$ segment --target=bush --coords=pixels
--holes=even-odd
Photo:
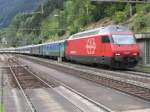
[[[144,4],[146,5],[139,4],[137,6],[136,4],[136,9],[137,13],[142,13],[146,14],[150,12],[150,4]]]
[[[146,27],[146,19],[143,14],[138,14],[133,24],[134,24],[133,29],[133,30],[138,31],[143,28]]]
[[[118,12],[117,11],[113,17],[114,22],[116,23],[120,23],[125,21],[126,19],[125,12],[119,11]]]
[[[144,9],[144,13],[149,13],[150,11],[150,5],[149,4],[145,6]]]

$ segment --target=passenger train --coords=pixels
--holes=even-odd
[[[140,57],[140,50],[133,33],[127,28],[123,26],[115,25],[111,25],[106,27],[102,27],[94,29],[81,32],[72,35],[68,38],[69,39],[52,42],[37,45],[33,45],[15,48],[5,49],[5,51],[10,52],[25,54],[40,56],[46,56],[53,57],[57,58],[60,57],[67,60],[75,61],[81,63],[89,64],[106,65],[115,68],[129,68],[134,67],[138,64]]]

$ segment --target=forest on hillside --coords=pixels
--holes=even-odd
[[[4,40],[4,37],[7,42],[7,46],[20,46],[32,44],[37,44],[42,43],[47,41],[51,41],[61,39],[67,38],[68,36],[77,32],[82,31],[88,27],[86,26],[88,26],[93,23],[97,23],[98,21],[107,19],[113,23],[111,24],[127,24],[130,28],[132,30],[135,32],[150,32],[150,4],[133,4],[133,14],[131,17],[130,12],[130,4],[126,3],[112,3],[96,2],[92,2],[89,0],[50,0],[44,5],[43,9],[44,13],[26,14],[18,13],[12,20],[10,25],[6,28],[1,30],[0,32],[0,36],[1,40]],[[37,11],[41,11],[40,7]]]
[[[17,13],[22,12],[27,12],[25,13],[29,12],[28,13],[33,11],[37,9],[39,7],[40,3],[39,4],[38,0],[30,0],[30,2],[27,0],[0,0],[0,12],[1,10],[0,17],[0,29],[6,27],[10,24],[11,20]],[[46,0],[42,0],[43,3],[46,3]]]

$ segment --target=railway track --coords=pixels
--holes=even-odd
[[[37,58],[25,57],[23,57],[29,60],[34,61],[34,62],[45,66],[50,67],[57,70],[70,74],[74,75],[78,77],[86,79],[100,84],[104,86],[105,86],[116,89],[117,90],[130,94],[143,99],[150,101],[150,80],[149,76],[133,74],[124,72],[116,71],[110,71],[94,68],[89,67],[80,65],[77,65],[65,63],[50,62],[46,60]],[[75,73],[77,74],[74,74]]]
[[[103,111],[102,112],[113,112],[112,110],[102,105],[97,102],[92,100],[84,95],[76,91],[70,87],[59,81],[53,78],[53,79],[52,83],[51,81],[46,81],[41,78],[34,73],[25,66],[20,65],[20,63],[18,63],[18,60],[15,60],[11,58],[10,60],[9,58],[9,62],[10,70],[13,75],[14,79],[16,83],[16,86],[18,86],[22,93],[26,101],[29,106],[31,112],[38,112],[38,111],[34,106],[30,100],[30,99],[25,91],[25,89],[29,89],[42,87],[47,88],[52,88],[52,89],[57,86],[60,85],[66,88],[74,93],[78,95],[95,105],[97,106],[95,107],[101,108]],[[79,109],[80,111],[81,112],[85,112],[85,111],[81,109],[75,105],[75,107]],[[102,111],[97,110],[97,112],[101,112]],[[73,102],[71,102],[68,100],[71,104]],[[56,92],[55,89],[54,91]]]
[[[133,70],[126,70],[125,73],[128,73],[134,75],[141,76],[146,78],[150,78],[150,73],[146,73],[140,72]]]
[[[25,91],[25,89],[29,87],[29,88],[33,87],[31,88],[38,87],[42,87],[43,85],[39,83],[32,78],[31,76],[27,75],[27,72],[22,69],[22,67],[17,66],[19,65],[14,65],[14,64],[13,60],[9,60],[9,62],[10,70],[13,76],[14,80],[14,81],[18,87],[20,89],[23,96],[28,106],[29,107],[27,111],[32,112],[38,112],[38,111],[34,106],[30,100],[28,96]],[[36,83],[37,84],[39,85],[33,85],[32,81]],[[22,81],[23,80],[25,81]]]

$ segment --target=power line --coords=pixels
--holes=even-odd
[[[42,31],[43,30],[47,31],[50,30],[48,31],[55,30],[59,30],[59,31],[63,30],[67,30],[67,28],[21,28],[17,30],[18,31]],[[16,31],[15,29],[13,30],[7,32],[9,32]],[[7,31],[7,29],[5,30],[6,31]],[[3,30],[3,31],[4,31],[4,30]]]
[[[39,28],[24,28],[20,29],[17,30],[21,31],[33,31],[46,30],[68,30],[66,29],[61,28],[63,29],[60,28],[41,28],[43,29]]]
[[[92,0],[90,1],[97,2],[118,2],[131,3],[143,3],[141,4],[145,3],[143,4],[147,3],[150,3],[150,1],[148,0]]]

